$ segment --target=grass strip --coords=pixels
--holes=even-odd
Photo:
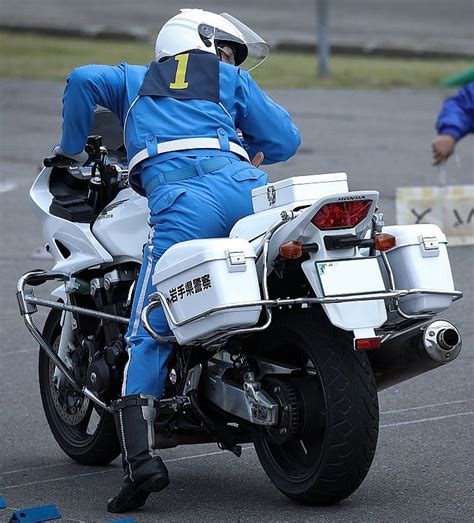
[[[330,76],[325,79],[318,78],[316,59],[312,54],[283,52],[272,52],[265,63],[251,74],[261,86],[267,88],[356,88],[360,89],[429,88],[437,87],[442,79],[472,64],[467,60],[386,58],[363,56],[332,56],[330,66]],[[0,76],[26,79],[65,80],[72,68],[91,63],[116,64],[122,61],[144,65],[153,59],[153,46],[145,43],[63,37],[0,31],[0,45],[2,52],[0,58]]]

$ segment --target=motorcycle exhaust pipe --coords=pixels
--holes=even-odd
[[[416,326],[409,330],[382,343],[381,349],[367,353],[374,372],[378,390],[380,391],[437,368],[455,359],[461,351],[462,341],[459,331],[453,324],[445,320],[435,320],[422,326]]]

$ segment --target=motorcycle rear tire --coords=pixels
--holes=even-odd
[[[106,465],[115,459],[120,453],[120,446],[115,427],[113,416],[107,412],[103,411],[98,412],[100,418],[92,435],[87,433],[87,427],[82,431],[80,424],[76,426],[67,424],[58,413],[53,400],[51,389],[50,361],[45,352],[40,349],[38,365],[38,371],[41,399],[48,424],[55,439],[63,451],[71,458],[78,463],[91,466]],[[43,334],[52,347],[57,341],[61,332],[61,311],[52,308],[48,316],[43,329]],[[89,409],[96,408],[89,404]]]
[[[313,392],[300,399],[300,429],[302,435],[297,435],[294,440],[280,446],[264,429],[254,433],[254,443],[257,455],[268,477],[281,492],[297,502],[313,505],[331,505],[351,495],[361,484],[368,472],[375,454],[379,423],[377,389],[371,366],[365,354],[354,350],[350,333],[335,328],[322,311],[310,309],[276,312],[272,325],[258,340],[259,350],[273,360],[290,362],[307,357],[311,362],[315,383]],[[299,437],[306,456],[296,446]],[[318,422],[309,417],[315,418],[322,416]],[[305,356],[295,356],[299,352]],[[301,419],[306,414],[308,419]]]

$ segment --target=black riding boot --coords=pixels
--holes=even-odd
[[[124,473],[121,487],[117,495],[109,499],[107,503],[107,511],[115,513],[120,513],[136,509],[143,506],[151,492],[158,492],[165,488],[169,483],[168,471],[162,460],[156,453],[154,449],[154,422],[156,413],[154,397],[139,395],[132,396],[125,396],[113,403],[114,416],[118,436],[121,444]]]

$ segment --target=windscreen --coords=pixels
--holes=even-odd
[[[117,117],[109,110],[99,106],[94,113],[94,120],[93,127],[90,133],[92,135],[98,135],[102,136],[103,145],[110,150],[118,150],[123,144],[121,124]]]
[[[228,13],[222,13],[220,16],[224,17],[234,25],[241,33],[248,48],[248,55],[244,62],[239,66],[249,71],[250,71],[262,63],[267,57],[270,51],[270,46],[250,28]]]

